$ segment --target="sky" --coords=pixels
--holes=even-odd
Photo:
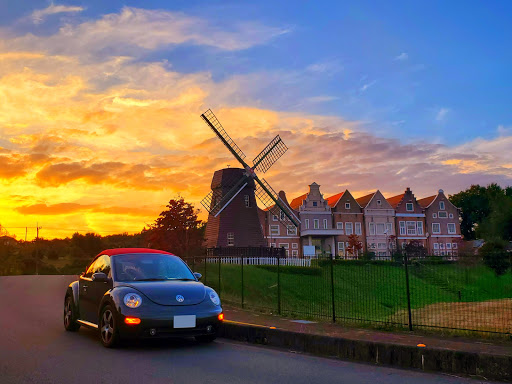
[[[199,116],[210,107],[249,160],[253,158],[279,133],[290,150],[263,176],[277,191],[284,190],[290,199],[308,191],[311,182],[320,184],[325,197],[348,189],[357,197],[379,189],[388,198],[410,187],[418,198],[435,194],[439,188],[453,194],[474,184],[512,185],[512,49],[512,3],[508,1],[431,1],[427,2],[387,1],[257,1],[60,1],[0,1],[0,225],[19,239],[33,239],[38,225],[43,238],[71,236],[74,232],[108,234],[124,232],[134,233],[153,222],[171,198],[181,196],[201,209],[200,200],[209,192],[213,171],[238,164]]]

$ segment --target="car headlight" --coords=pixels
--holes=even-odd
[[[124,304],[128,307],[132,308],[136,308],[140,306],[142,303],[142,297],[135,293],[129,293],[124,296]]]
[[[209,296],[214,305],[219,306],[220,304],[220,299],[218,295],[215,291],[210,291],[209,294]]]

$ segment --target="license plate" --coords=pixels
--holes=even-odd
[[[192,328],[196,327],[196,315],[183,315],[179,316],[174,316],[174,328]]]

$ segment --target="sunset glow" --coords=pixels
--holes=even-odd
[[[258,19],[219,24],[194,11],[130,8],[83,14],[87,9],[77,4],[53,4],[46,8],[28,9],[0,27],[0,224],[19,239],[24,239],[26,226],[28,241],[36,236],[36,224],[42,227],[40,235],[46,238],[71,236],[75,232],[96,232],[103,235],[124,232],[135,233],[155,220],[170,199],[180,195],[197,206],[209,190],[213,172],[228,165],[237,166],[232,157],[201,119],[199,115],[210,107],[250,160],[278,133],[290,150],[265,176],[276,190],[285,190],[290,199],[307,191],[307,185],[314,181],[321,185],[326,196],[348,189],[357,197],[377,189],[388,195],[400,193],[409,185],[418,197],[430,196],[442,187],[447,193],[454,193],[474,183],[512,183],[512,132],[510,119],[492,128],[492,134],[468,134],[464,140],[444,140],[443,135],[455,121],[447,121],[442,130],[425,131],[415,136],[406,134],[416,123],[406,121],[399,132],[362,114],[357,118],[330,110],[323,113],[310,105],[333,100],[305,90],[298,98],[296,85],[301,79],[343,67],[320,57],[311,59],[310,64],[301,69],[253,69],[241,57],[239,65],[246,70],[220,76],[205,68],[184,70],[177,56],[190,49],[203,50],[208,60],[215,60],[215,56],[236,60],[243,51],[271,49],[276,44],[282,49],[294,39],[295,29],[287,24]],[[457,114],[452,107],[432,113],[432,127]],[[274,89],[296,106],[262,101],[264,95],[273,93]],[[410,55],[391,55],[396,49],[390,49],[390,63],[410,59]],[[368,85],[359,93],[371,91],[373,85]]]

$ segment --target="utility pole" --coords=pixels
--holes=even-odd
[[[36,262],[36,275],[38,275],[39,253],[39,230],[43,228],[38,225],[38,221],[36,224]]]
[[[27,239],[28,227],[26,227],[25,240],[26,243]]]

